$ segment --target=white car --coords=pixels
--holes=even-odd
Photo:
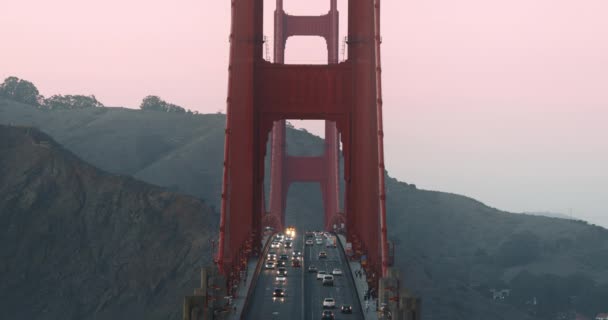
[[[317,272],[317,280],[323,280],[324,276],[328,274],[327,273],[326,271],[320,271],[322,270],[318,271]]]
[[[275,267],[275,263],[272,261],[267,261],[265,265],[265,269],[274,269]]]
[[[286,282],[287,279],[285,275],[277,275],[275,279],[277,283],[282,283]]]
[[[323,239],[321,238],[316,238],[316,243],[319,245],[323,244]]]
[[[335,275],[342,275],[343,273],[341,269],[337,268],[335,268],[334,270],[333,268],[332,274]]]
[[[307,239],[305,243],[307,245],[313,245],[314,243],[312,239]]]
[[[323,308],[334,308],[336,304],[335,299],[331,298],[325,298],[323,301]]]
[[[279,248],[281,243],[279,242],[272,242],[271,244],[271,248]]]

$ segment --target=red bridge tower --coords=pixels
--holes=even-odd
[[[322,183],[327,223],[339,216],[337,187],[338,133],[343,145],[345,190],[345,213],[347,238],[367,254],[369,267],[379,276],[387,275],[388,259],[388,247],[386,235],[380,53],[380,0],[350,0],[348,12],[348,60],[337,64],[337,41],[338,15],[335,0],[331,0],[330,12],[326,15],[317,17],[299,17],[286,15],[279,0],[275,17],[275,64],[263,60],[263,0],[232,0],[232,23],[230,41],[229,75],[219,250],[217,259],[220,270],[230,278],[236,277],[247,262],[247,257],[251,250],[257,250],[262,228],[262,220],[266,218],[263,187],[264,173],[264,157],[267,151],[272,152],[272,184],[270,214],[282,224],[287,186],[294,181],[316,181]],[[285,119],[326,120],[326,153],[321,157],[286,157],[284,147]],[[285,41],[290,35],[321,35],[328,41],[328,65],[284,65],[283,60]],[[266,149],[267,138],[271,132],[275,142],[271,151]]]

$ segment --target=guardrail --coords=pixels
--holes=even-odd
[[[358,291],[356,282],[353,276],[353,273],[351,269],[350,262],[349,258],[346,256],[344,248],[342,242],[341,238],[336,234],[332,233],[337,239],[337,243],[339,244],[340,250],[341,253],[346,262],[346,267],[348,271],[349,277],[350,280],[356,293],[356,303],[359,307],[359,310],[360,314],[365,315],[363,311],[363,306],[361,305],[360,294]]]

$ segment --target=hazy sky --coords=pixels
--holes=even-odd
[[[384,0],[383,5],[383,74],[387,165],[392,176],[423,188],[453,192],[476,198],[491,206],[512,211],[546,211],[571,212],[577,217],[608,226],[608,18],[608,0],[459,0]],[[20,0],[3,3],[0,13],[0,78],[14,75],[34,82],[43,94],[95,94],[105,105],[137,107],[144,95],[153,94],[190,109],[211,112],[225,109],[230,0],[91,0]],[[288,41],[287,62],[319,63],[326,54],[321,38],[299,38]],[[327,11],[329,0],[285,0],[287,10],[294,14],[321,14]],[[266,0],[266,16],[269,23],[275,1]],[[343,36],[346,19],[345,0],[341,0]],[[318,133],[319,123],[305,123]],[[265,32],[272,42],[272,31],[269,26]]]

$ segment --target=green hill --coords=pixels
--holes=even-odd
[[[424,319],[538,319],[554,319],[559,314],[583,313],[589,316],[608,311],[608,306],[602,305],[608,298],[608,231],[584,222],[528,215],[512,214],[488,207],[473,199],[447,193],[419,190],[413,185],[387,178],[387,202],[390,238],[396,245],[396,262],[402,271],[404,284],[423,297]],[[174,114],[113,108],[57,111],[45,111],[6,100],[0,100],[0,123],[36,126],[48,133],[67,148],[85,160],[109,172],[131,175],[141,180],[202,198],[215,207],[219,206],[223,153],[223,134],[225,119],[222,114],[202,115]],[[318,216],[321,208],[320,191],[313,185],[294,185],[288,196],[288,219]],[[313,154],[322,149],[322,139],[301,131],[288,129],[288,151],[293,154]],[[510,289],[510,295],[504,299],[494,300],[489,289]]]

